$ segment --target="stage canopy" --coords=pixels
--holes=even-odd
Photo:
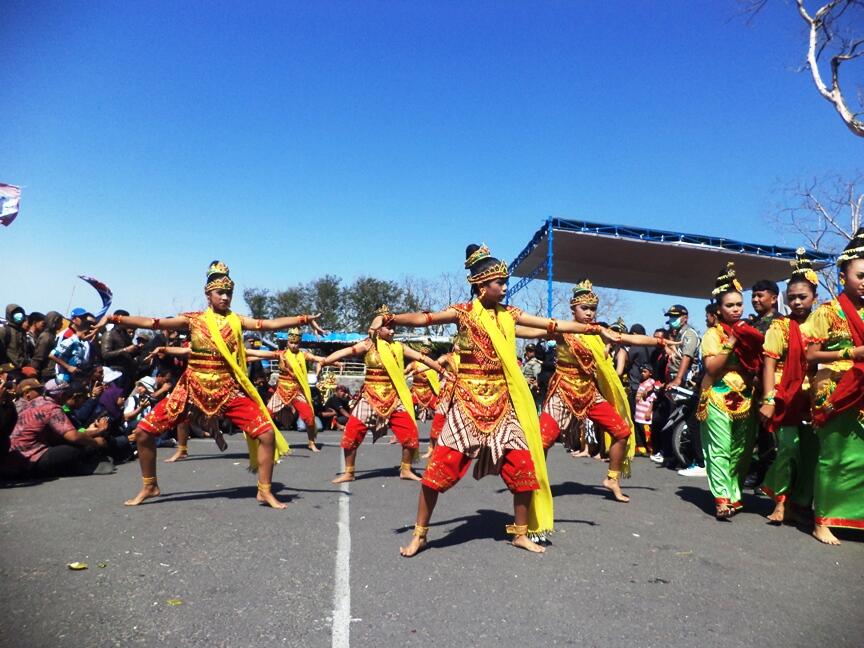
[[[701,298],[709,296],[716,277],[727,261],[734,261],[739,279],[746,289],[759,279],[786,280],[791,272],[790,261],[795,259],[795,249],[735,241],[730,239],[649,229],[585,222],[552,217],[548,219],[510,265],[511,275],[523,278],[512,284],[509,293],[511,297],[533,279],[547,279],[550,291],[552,282],[574,283],[584,277],[601,287]],[[832,262],[833,258],[824,253],[808,249],[807,253],[818,269]]]

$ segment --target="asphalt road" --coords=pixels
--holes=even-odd
[[[499,478],[489,477],[477,483],[469,476],[439,500],[427,550],[411,560],[399,558],[398,547],[409,540],[419,486],[396,478],[400,448],[367,441],[360,449],[357,480],[344,491],[328,483],[339,467],[338,435],[323,434],[324,452],[312,456],[298,433],[288,433],[296,452],[275,469],[274,490],[290,507],[282,512],[255,505],[255,477],[246,472],[245,442],[233,436],[224,455],[209,440],[192,440],[190,460],[158,467],[163,496],[134,509],[121,506],[140,486],[137,464],[121,465],[116,474],[2,488],[0,523],[0,646],[302,646],[306,647],[455,646],[765,646],[861,646],[864,633],[864,533],[843,533],[837,549],[818,544],[803,528],[767,526],[768,500],[750,496],[744,501],[749,510],[730,521],[715,522],[705,480],[685,478],[637,459],[633,478],[624,484],[633,502],[619,505],[598,488],[605,466],[590,459],[574,460],[556,446],[549,461],[556,511],[556,533],[546,555],[536,556],[509,546],[503,528],[512,517],[512,500]],[[67,563],[88,562],[88,570],[70,571]]]

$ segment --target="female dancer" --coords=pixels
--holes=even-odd
[[[394,330],[387,325],[370,331],[370,336],[357,344],[334,352],[322,360],[321,367],[326,366],[346,357],[362,354],[366,368],[365,380],[358,401],[352,410],[342,438],[341,446],[344,451],[345,471],[331,482],[338,483],[353,481],[355,476],[357,450],[370,427],[373,431],[373,442],[383,435],[389,425],[402,447],[402,460],[400,466],[400,478],[419,481],[420,477],[412,471],[412,462],[419,445],[418,433],[411,396],[404,374],[404,358],[421,362],[441,374],[444,370],[437,362],[393,340]],[[378,313],[389,314],[388,306],[382,306]]]
[[[840,543],[829,528],[836,527],[864,529],[864,422],[864,294],[864,228],[859,228],[852,240],[838,259],[843,290],[838,298],[819,306],[801,328],[808,341],[807,360],[819,366],[812,387],[812,417],[819,443],[819,453],[816,469],[813,501],[815,520],[814,537],[824,543],[834,545]]]
[[[544,329],[551,334],[557,332],[611,334],[597,326],[530,316],[511,306],[501,306],[509,274],[506,264],[492,256],[486,246],[469,245],[466,251],[466,261],[473,298],[471,302],[453,305],[436,313],[410,313],[391,315],[373,321],[372,327],[402,325],[417,327],[435,324],[456,324],[458,328],[459,369],[445,423],[423,477],[415,528],[411,542],[399,552],[409,558],[425,547],[429,521],[440,493],[449,489],[464,476],[473,458],[477,458],[474,475],[477,479],[491,473],[500,474],[514,498],[514,524],[507,526],[507,533],[513,536],[512,544],[533,552],[546,551],[529,539],[528,532],[541,533],[553,530],[552,501],[533,397],[517,363],[515,341],[516,325]]]
[[[622,475],[626,477],[630,475],[630,464],[635,448],[634,426],[626,393],[617,370],[598,337],[563,333],[559,331],[554,337],[557,343],[558,355],[556,370],[551,379],[540,418],[540,427],[545,452],[555,443],[563,431],[568,431],[573,424],[587,418],[598,428],[604,429],[609,437],[606,441],[609,457],[609,468],[602,485],[609,490],[617,501],[628,502],[630,498],[621,492],[619,480]],[[585,278],[574,287],[570,304],[574,321],[588,326],[594,321],[599,300],[590,281]],[[619,350],[625,345],[650,346],[664,346],[669,342],[664,339],[620,332],[624,322],[619,320],[614,326],[619,326]]]
[[[800,328],[809,316],[816,297],[818,278],[803,248],[799,248],[786,291],[787,303],[792,311],[790,317],[780,317],[773,319],[766,333],[763,349],[762,400],[759,415],[766,429],[777,436],[777,454],[760,489],[775,501],[775,510],[767,517],[770,521],[779,524],[792,514],[792,509],[786,510],[787,497],[801,511],[810,511],[812,503],[813,482],[818,445],[810,423],[810,408],[808,370],[805,342]]]
[[[142,490],[125,504],[133,507],[147,499],[161,494],[156,477],[156,437],[186,419],[190,414],[206,418],[227,417],[245,433],[250,443],[250,459],[259,476],[257,500],[274,508],[286,508],[271,492],[273,461],[288,452],[288,445],[273,423],[260,397],[246,374],[246,363],[242,337],[242,330],[275,330],[308,323],[317,331],[321,331],[316,322],[317,316],[284,317],[271,320],[256,319],[240,316],[230,310],[234,284],[224,263],[215,260],[209,267],[204,291],[209,307],[203,312],[192,312],[169,318],[157,318],[112,315],[107,321],[126,327],[166,330],[189,330],[191,340],[191,352],[188,367],[169,396],[161,401],[137,426],[135,433],[143,482]]]
[[[417,418],[422,421],[427,420],[434,412],[441,389],[438,373],[421,362],[414,360],[406,369],[406,377],[413,376],[411,390],[412,402],[416,408]],[[420,354],[428,355],[432,350],[431,345],[424,343],[420,348]]]
[[[760,372],[764,336],[741,318],[743,310],[742,288],[735,275],[734,263],[728,262],[726,271],[718,277],[712,294],[719,307],[717,325],[707,331],[702,341],[701,351],[706,374],[702,381],[697,417],[701,424],[701,437],[710,490],[714,494],[717,520],[728,518],[743,508],[741,501],[741,486],[747,474],[756,432],[755,418],[751,409],[754,379]]]
[[[460,357],[458,351],[458,346],[454,341],[451,351],[438,358],[438,362],[447,371],[450,378],[443,381],[438,395],[430,432],[430,442],[427,452],[423,454],[422,459],[431,457],[439,435],[446,420],[446,414],[449,409],[455,386],[455,377],[458,373]]]
[[[247,358],[278,359],[279,365],[279,375],[276,389],[266,406],[272,417],[286,407],[293,407],[306,426],[309,449],[314,453],[320,452],[315,442],[317,434],[314,411],[312,405],[311,389],[308,381],[307,362],[322,363],[324,358],[300,349],[301,334],[300,329],[295,327],[288,331],[286,348],[282,351],[271,351],[255,350],[247,351]]]

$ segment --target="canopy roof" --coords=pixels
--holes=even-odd
[[[790,263],[796,256],[794,248],[746,243],[724,238],[554,218],[549,218],[510,266],[511,275],[524,278],[511,288],[510,295],[514,294],[532,279],[549,279],[560,282],[573,283],[588,277],[596,286],[697,298],[709,297],[716,277],[728,261],[734,261],[738,278],[746,289],[760,279],[786,280],[791,272]],[[808,249],[807,254],[817,268],[826,266],[834,259],[829,255]]]

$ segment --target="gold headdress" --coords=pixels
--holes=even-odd
[[[716,297],[727,292],[736,291],[741,293],[744,289],[736,277],[736,273],[734,267],[734,262],[731,261],[727,262],[725,271],[718,276],[715,283],[715,287],[712,292],[712,296]]]
[[[859,227],[855,234],[842,253],[837,257],[837,265],[840,266],[845,262],[857,259],[864,258],[864,227]]]
[[[483,244],[468,256],[465,262],[465,268],[470,270],[467,278],[468,284],[477,285],[498,279],[504,279],[509,278],[510,274],[506,263],[491,256],[491,252],[487,246]],[[480,263],[488,259],[489,263]]]
[[[233,291],[234,287],[234,281],[229,277],[230,272],[228,266],[222,262],[217,260],[210,263],[207,273],[207,281],[205,285],[205,292],[209,292],[213,290],[224,290]]]
[[[618,317],[617,319],[610,327],[611,330],[621,333],[626,333],[627,329],[626,324],[622,317]]]
[[[287,341],[290,343],[299,343],[301,340],[301,330],[297,327],[292,327],[287,332]]]
[[[817,275],[812,266],[812,261],[805,257],[806,252],[805,248],[801,247],[796,249],[796,260],[791,262],[793,269],[789,281],[803,280],[806,281],[817,288],[819,280]]]
[[[599,302],[599,297],[593,290],[593,285],[590,280],[586,279],[574,286],[572,296],[570,302],[571,310],[578,305],[591,305],[596,306]]]

